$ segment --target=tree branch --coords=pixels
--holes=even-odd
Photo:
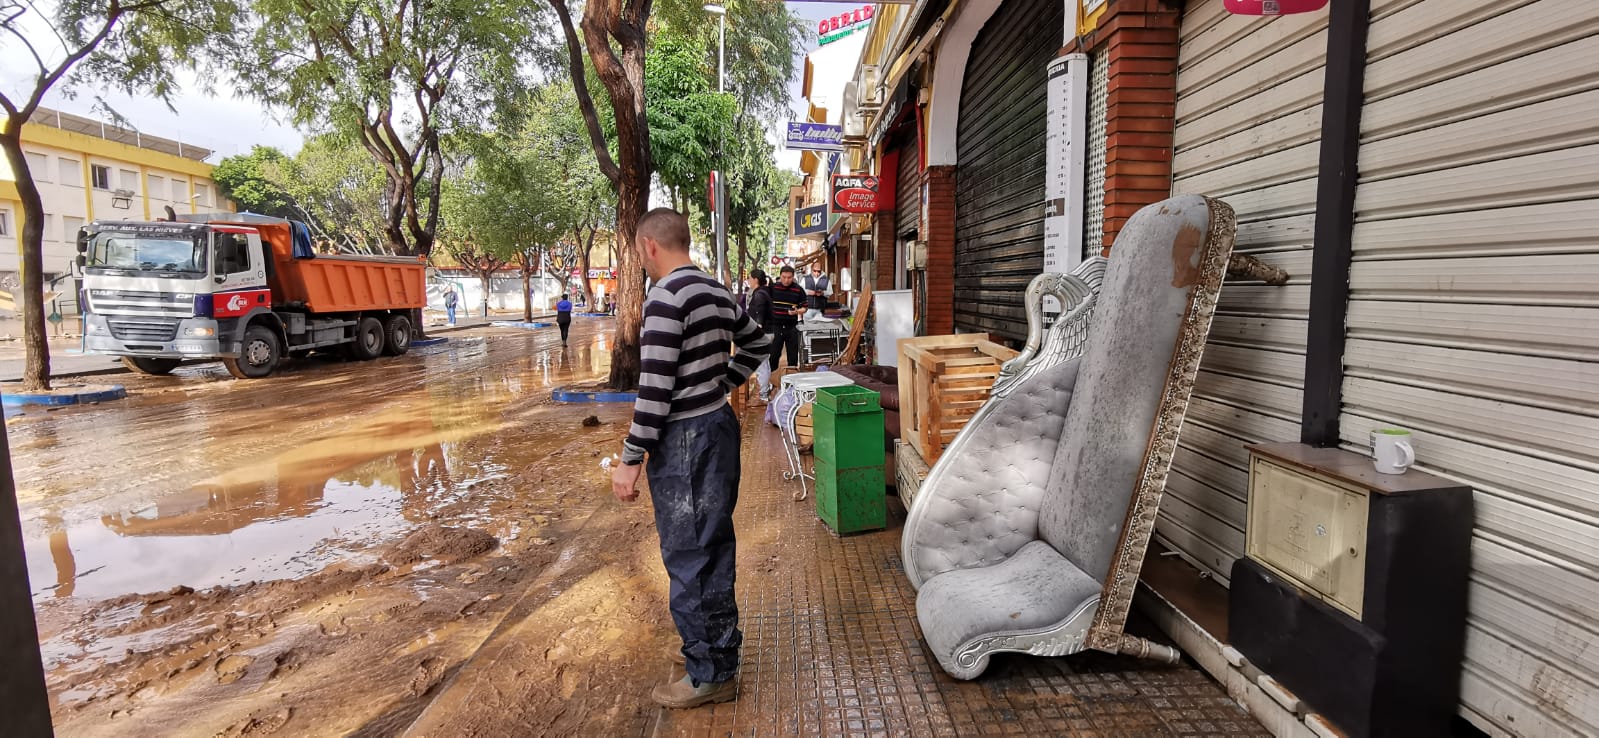
[[[586,69],[583,63],[582,46],[576,32],[566,0],[550,0],[558,15],[565,36],[574,88],[600,171],[614,186],[621,181],[621,171],[610,153],[586,79]]]

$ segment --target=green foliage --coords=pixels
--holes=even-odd
[[[714,67],[706,70],[703,50],[694,39],[659,38],[650,51],[646,66],[645,84],[652,162],[664,186],[686,191],[692,201],[703,209],[706,203],[706,177],[715,166],[722,136],[731,126],[735,101],[731,96],[716,93],[708,73],[714,75]]]
[[[223,158],[213,170],[212,177],[218,185],[221,195],[237,204],[241,210],[277,217],[302,219],[306,217],[296,205],[293,198],[278,185],[267,177],[267,169],[279,166],[289,158],[274,147],[255,145],[249,153]]]
[[[295,157],[270,158],[261,163],[260,172],[267,185],[281,191],[293,204],[324,243],[340,253],[383,253],[388,251],[384,234],[387,181],[383,172],[363,149],[347,138],[334,134],[310,136]]]
[[[787,86],[796,73],[804,44],[811,35],[808,24],[789,11],[782,0],[724,0],[722,4],[727,8],[725,63],[727,91],[735,96],[742,110],[764,119],[781,120],[788,118],[789,96]],[[700,50],[703,64],[709,69],[711,90],[715,90],[719,31],[717,18],[703,9],[704,0],[655,0],[652,14],[658,29],[653,39],[658,46],[665,39],[678,39]]]
[[[445,180],[443,194],[443,223],[441,247],[462,263],[490,259],[517,263],[526,270],[560,253],[562,263],[569,262],[581,228],[593,228],[615,216],[610,184],[599,172],[569,84],[550,83],[533,90],[524,102],[528,113],[520,130],[475,136],[462,144],[471,155],[458,176]]]
[[[443,143],[453,132],[481,125],[520,88],[522,55],[539,12],[528,5],[507,0],[333,0],[313,3],[302,0],[254,0],[252,21],[243,31],[233,57],[223,60],[251,96],[288,113],[295,124],[342,133],[361,144],[388,176],[390,201],[386,211],[387,238],[397,251],[426,253],[432,247],[440,200],[429,195],[439,190],[444,173]]]

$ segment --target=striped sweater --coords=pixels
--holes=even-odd
[[[641,373],[633,423],[624,445],[623,462],[638,463],[655,447],[666,423],[711,413],[725,404],[727,391],[743,384],[767,355],[770,339],[737,305],[725,288],[697,267],[685,265],[652,286],[644,310],[641,343]],[[737,354],[729,358],[730,345],[737,343]]]

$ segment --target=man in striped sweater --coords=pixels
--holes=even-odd
[[[689,229],[685,216],[661,207],[640,218],[634,245],[654,283],[644,307],[639,395],[620,464],[613,473],[613,493],[625,503],[637,499],[636,483],[645,460],[663,559],[670,581],[670,609],[682,642],[686,678],[656,687],[651,696],[664,707],[685,708],[735,699],[741,637],[735,600],[735,538],[732,520],[740,477],[740,427],[727,401],[727,392],[743,384],[767,354],[769,338],[737,305],[724,287],[693,265],[689,255]],[[728,358],[732,344],[738,345],[736,354]]]

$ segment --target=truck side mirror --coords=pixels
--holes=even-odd
[[[80,270],[86,267],[86,256],[80,253],[76,258],[76,265]]]
[[[87,230],[80,228],[76,237],[76,246],[78,254],[86,254],[88,250],[88,244],[89,238]],[[82,261],[80,256],[80,263]]]

